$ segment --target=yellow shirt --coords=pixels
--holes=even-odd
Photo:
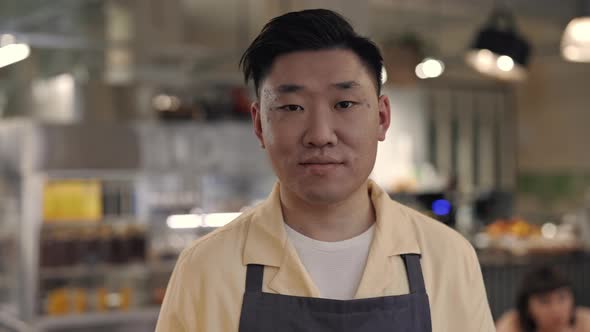
[[[156,332],[238,331],[247,264],[264,264],[263,292],[306,297],[319,297],[319,292],[298,257],[285,232],[277,184],[267,200],[227,225],[198,240],[181,253],[169,283],[156,328]],[[495,331],[476,254],[470,244],[460,235],[443,224],[395,202],[380,188],[370,180],[369,188],[376,215],[376,229],[364,272],[355,298],[365,298],[405,294],[409,292],[406,270],[400,254],[417,253],[422,255],[421,263],[430,304],[433,332],[490,332]]]

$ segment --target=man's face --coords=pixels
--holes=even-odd
[[[354,193],[367,179],[374,165],[378,141],[384,140],[390,119],[389,101],[386,96],[377,97],[375,84],[368,70],[353,51],[338,50],[303,51],[286,54],[277,58],[265,79],[261,83],[259,101],[253,104],[251,111],[256,135],[268,153],[274,170],[282,184],[282,188],[311,204],[332,204],[341,202]]]

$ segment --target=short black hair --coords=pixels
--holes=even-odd
[[[311,50],[344,49],[353,51],[374,77],[377,93],[381,92],[383,58],[376,44],[367,38],[357,34],[349,22],[342,16],[334,11],[323,9],[312,9],[296,12],[292,12],[276,17],[266,24],[241,57],[240,63],[246,83],[252,78],[258,97],[260,84],[268,73],[275,59],[282,55],[293,52]]]
[[[522,281],[518,292],[516,301],[519,320],[521,327],[524,332],[534,332],[537,328],[536,324],[530,314],[529,306],[530,298],[535,295],[545,294],[559,289],[566,288],[573,292],[573,286],[569,280],[555,268],[547,266],[538,266],[529,271],[524,277]],[[572,313],[571,324],[575,324],[575,299],[574,301],[574,309]]]

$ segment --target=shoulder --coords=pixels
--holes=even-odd
[[[194,277],[205,273],[209,274],[225,270],[227,266],[242,266],[242,253],[249,225],[252,218],[253,209],[246,212],[228,224],[196,240],[190,245],[182,251],[177,263],[177,268],[182,270]]]
[[[456,231],[442,223],[422,214],[417,211],[394,202],[391,206],[396,208],[399,221],[393,223],[397,229],[408,234],[403,236],[410,239],[415,244],[421,255],[421,265],[433,319],[433,325],[445,326],[450,331],[494,331],[494,323],[490,312],[482,275],[477,255],[469,241]]]
[[[496,324],[497,332],[520,332],[521,330],[519,324],[519,320],[517,312],[515,310],[511,310],[502,315],[498,320]]]
[[[587,331],[590,327],[590,308],[584,307],[578,307],[576,310],[576,325],[580,327],[582,332],[583,331]]]
[[[232,300],[243,291],[246,269],[242,263],[242,249],[251,217],[251,213],[245,213],[230,223],[195,241],[181,252],[169,281],[159,318],[157,331],[178,331],[211,330],[202,328],[216,319],[208,320],[210,316],[221,315],[220,307],[224,309],[224,314],[238,311],[237,302]],[[235,321],[227,320],[223,324],[231,324]]]
[[[395,202],[394,202],[410,222],[415,232],[418,243],[424,254],[441,256],[456,255],[460,257],[467,257],[472,258],[475,254],[473,247],[467,239],[455,230],[441,222],[431,218],[413,209]]]
[[[590,318],[590,308],[586,307],[578,307],[576,310],[576,315],[577,315],[584,318]]]
[[[421,255],[421,260],[426,282],[432,285],[439,284],[443,279],[447,288],[458,290],[468,287],[473,292],[464,296],[481,296],[478,292],[483,285],[481,270],[477,254],[470,242],[458,232],[444,224],[408,207],[396,203],[401,211],[404,219],[408,222],[416,239]],[[438,291],[432,290],[434,296]]]

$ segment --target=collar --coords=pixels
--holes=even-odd
[[[262,265],[280,267],[285,259],[288,246],[287,236],[283,225],[284,221],[280,199],[280,183],[277,182],[268,198],[256,208],[251,218],[243,253],[243,264],[258,264]],[[386,257],[410,253],[421,254],[416,228],[405,207],[391,200],[387,193],[371,180],[366,183],[376,215],[376,228],[371,250],[372,254]]]

